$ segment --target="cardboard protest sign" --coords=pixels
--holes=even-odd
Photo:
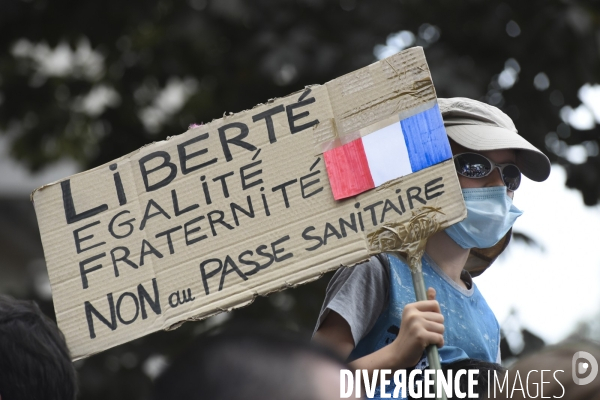
[[[443,213],[443,227],[463,219],[466,214],[428,67],[421,48],[413,48],[332,81],[206,124],[164,141],[153,143],[107,164],[37,189],[32,195],[38,219],[52,289],[57,320],[75,360],[184,321],[203,318],[251,303],[255,297],[313,280],[342,265],[353,266],[378,250],[367,244],[367,235],[384,224],[402,222],[424,207],[435,207]]]

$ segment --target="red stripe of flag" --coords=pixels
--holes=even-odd
[[[337,200],[353,196],[375,187],[370,171],[363,144],[361,139],[357,139],[340,147],[335,148],[324,153],[324,157],[331,187],[335,199]]]

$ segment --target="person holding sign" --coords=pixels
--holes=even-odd
[[[429,300],[416,303],[409,266],[404,260],[390,254],[381,254],[352,268],[339,269],[328,285],[325,301],[319,316],[313,339],[330,345],[351,362],[351,368],[371,371],[378,369],[409,369],[427,362],[423,352],[428,345],[436,345],[440,350],[441,363],[446,364],[469,358],[500,363],[500,328],[495,316],[472,280],[470,272],[477,275],[487,268],[504,249],[510,239],[512,225],[522,212],[513,205],[512,198],[520,183],[522,174],[535,181],[544,181],[550,174],[550,162],[544,154],[519,135],[511,119],[496,107],[466,98],[438,99],[467,209],[467,218],[430,237],[422,260],[424,277]],[[393,383],[388,387],[387,394],[392,393]],[[375,398],[380,395],[378,387]]]

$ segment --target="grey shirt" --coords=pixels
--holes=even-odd
[[[325,298],[313,335],[318,329],[329,313],[329,311],[334,311],[344,318],[349,325],[356,346],[362,338],[368,334],[375,324],[380,315],[384,310],[388,303],[390,279],[390,268],[387,258],[383,255],[371,257],[368,261],[352,267],[343,267],[337,270],[328,285]],[[468,287],[472,287],[473,283],[470,274],[463,270],[461,277]]]
[[[388,302],[389,282],[389,265],[383,265],[382,261],[387,264],[386,258],[373,256],[368,261],[353,267],[343,267],[337,270],[328,285],[325,298],[314,332],[316,332],[330,311],[335,311],[347,321],[351,330],[355,346],[372,329]]]

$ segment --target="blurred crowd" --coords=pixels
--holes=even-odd
[[[202,335],[171,362],[155,381],[153,399],[228,400],[236,399],[257,400],[332,400],[341,398],[341,371],[348,368],[344,361],[333,351],[316,343],[311,343],[290,332],[278,332],[271,329],[240,326],[234,329]],[[74,400],[77,395],[77,374],[73,366],[64,338],[55,323],[45,316],[34,302],[17,300],[7,296],[0,296],[0,400]],[[543,350],[519,361],[506,369],[499,365],[468,360],[444,367],[444,372],[477,369],[478,376],[473,398],[530,399],[541,395],[547,398],[566,398],[570,400],[600,400],[600,379],[592,379],[591,384],[576,383],[571,377],[577,375],[574,354],[584,351],[596,360],[600,359],[600,346],[587,342],[566,342]],[[541,370],[561,371],[560,379],[542,378],[542,388],[538,377]],[[500,373],[498,381],[504,381],[504,375],[509,375],[499,392],[488,371]],[[466,374],[460,382],[461,393],[467,393]],[[517,391],[513,376],[520,376]]]

